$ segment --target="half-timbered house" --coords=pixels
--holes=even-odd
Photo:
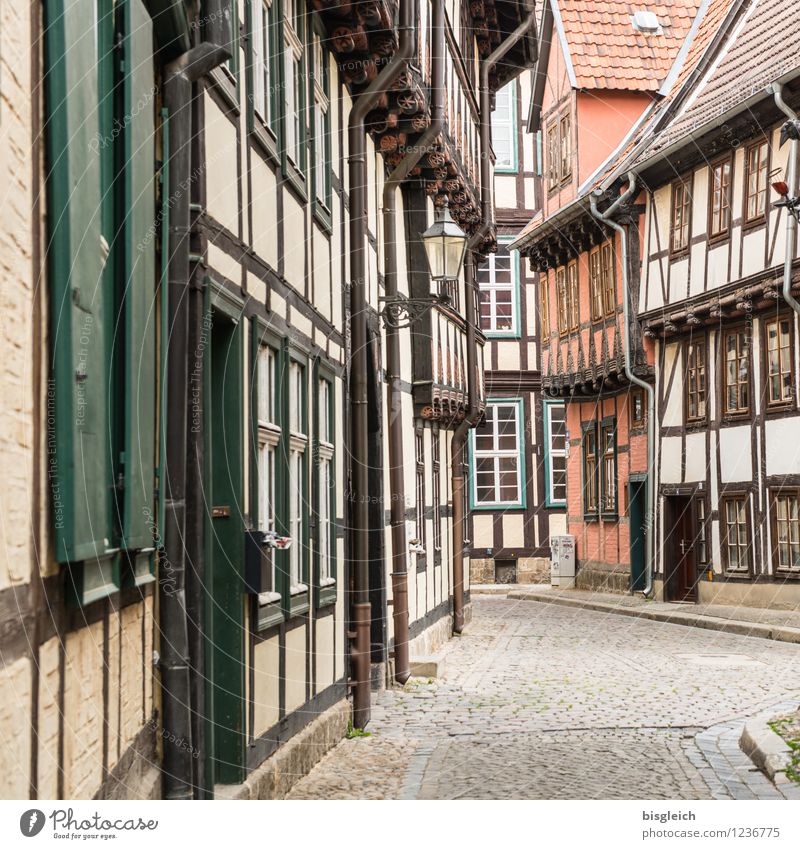
[[[639,306],[644,333],[654,340],[658,419],[656,470],[658,487],[656,584],[668,600],[794,606],[798,603],[800,560],[797,490],[800,468],[795,436],[798,427],[797,310],[797,245],[785,230],[790,213],[770,183],[792,180],[795,145],[781,138],[781,128],[800,105],[799,44],[793,9],[773,0],[729,4],[728,15],[701,60],[683,105],[627,167],[646,189],[647,218]]]
[[[541,378],[545,410],[556,404],[566,403],[566,532],[575,537],[578,586],[619,591],[646,588],[647,462],[647,394],[652,375],[651,349],[625,318],[636,311],[635,281],[638,277],[643,206],[637,196],[620,196],[617,181],[601,199],[593,195],[598,181],[671,85],[686,53],[680,49],[694,38],[705,5],[694,0],[654,6],[650,11],[632,13],[627,3],[590,4],[576,0],[552,0],[545,5],[541,29],[541,47],[529,118],[530,129],[537,134],[542,198],[535,215],[511,246],[527,257],[538,275],[542,357]]]
[[[478,269],[481,329],[486,338],[485,357],[486,413],[470,444],[471,580],[478,583],[533,582],[549,580],[550,560],[549,535],[565,532],[566,468],[564,404],[553,398],[543,403],[541,392],[537,275],[509,246],[534,213],[540,188],[534,135],[524,131],[534,78],[532,72],[512,81],[497,92],[492,117],[492,142],[495,158],[494,185],[498,248]]]

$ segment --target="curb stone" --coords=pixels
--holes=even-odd
[[[762,714],[748,721],[743,728],[740,740],[740,748],[767,777],[775,784],[781,784],[792,783],[786,775],[786,769],[791,763],[792,752],[787,743],[774,731],[769,727],[768,722],[774,717],[774,711],[769,714]]]
[[[506,595],[510,599],[562,605],[606,613],[612,613],[637,618],[720,631],[728,633],[796,644],[800,643],[800,629],[786,626],[777,626],[717,618],[708,616],[677,611],[671,612],[634,607],[622,607],[609,603],[567,598],[562,596],[550,596],[544,593],[525,591],[512,591]]]

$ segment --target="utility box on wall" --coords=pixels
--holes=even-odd
[[[571,535],[556,535],[550,537],[551,547],[551,585],[563,588],[571,588],[575,586],[575,537]]]

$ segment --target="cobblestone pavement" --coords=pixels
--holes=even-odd
[[[474,597],[474,618],[465,635],[450,642],[444,678],[436,681],[413,679],[405,687],[375,694],[369,737],[343,741],[293,790],[291,798],[783,798],[737,747],[744,718],[770,708],[789,709],[800,701],[800,646],[529,601]]]

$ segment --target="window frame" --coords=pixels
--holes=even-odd
[[[482,457],[491,457],[495,459],[512,456],[512,452],[507,450],[502,452],[495,448],[490,451],[477,451],[476,446],[476,428],[470,429],[470,482],[469,489],[471,511],[493,511],[511,509],[525,509],[527,504],[526,493],[525,436],[524,400],[520,398],[493,398],[486,399],[486,409],[490,406],[514,406],[516,410],[516,436],[517,448],[513,453],[517,458],[517,474],[518,498],[514,501],[477,501],[477,490],[476,460]],[[495,492],[499,486],[497,468],[495,471]],[[493,443],[497,443],[497,433],[493,432]]]
[[[752,575],[753,557],[753,539],[750,509],[750,493],[745,490],[731,490],[723,493],[720,498],[719,508],[720,514],[720,543],[723,567],[727,576],[748,576]],[[747,554],[747,569],[731,568],[728,537],[729,531],[727,513],[727,505],[734,502],[744,501],[746,543],[744,547]],[[740,525],[737,518],[737,538]],[[736,545],[739,550],[743,547],[737,541]]]
[[[315,15],[310,30],[310,60],[311,72],[309,76],[311,95],[309,102],[314,105],[311,112],[312,126],[312,171],[313,179],[312,206],[314,214],[321,226],[328,232],[332,232],[333,190],[333,170],[331,137],[332,129],[331,110],[333,106],[331,95],[330,52],[326,44],[327,37],[318,18]],[[324,104],[322,126],[318,126],[318,107]],[[322,192],[320,192],[320,149],[322,153]],[[321,65],[321,69],[317,67],[318,61]]]
[[[693,426],[707,422],[709,410],[708,357],[708,337],[703,333],[696,342],[694,337],[686,338],[683,349],[683,353],[685,360],[684,383],[684,420],[687,426]],[[703,410],[702,415],[691,416],[689,412],[693,383],[691,375],[692,371],[697,371],[698,368],[702,368],[704,373]],[[697,352],[702,353],[702,365],[691,366],[691,355],[694,351],[694,360],[697,364]],[[699,383],[694,392],[698,398],[698,410],[699,408]]]
[[[483,318],[479,309],[479,320],[481,324],[481,329],[486,338],[520,338],[521,334],[520,283],[520,268],[519,251],[508,251],[510,281],[509,285],[498,285],[496,281],[497,265],[497,252],[490,253],[485,263],[478,273],[478,296],[485,292],[489,293],[489,323],[497,324],[496,305],[496,296],[493,304],[491,294],[498,292],[511,291],[512,327],[507,330],[491,329],[483,326]],[[514,237],[498,237],[498,245],[509,245],[514,241]],[[488,282],[480,281],[481,272],[485,272],[489,278]],[[492,304],[495,308],[495,315],[492,314]]]
[[[800,575],[800,564],[796,567],[780,565],[780,544],[778,532],[778,500],[784,498],[795,498],[798,503],[798,513],[800,513],[800,487],[770,487],[769,494],[770,516],[771,548],[770,552],[772,571],[774,575],[779,575],[793,576]],[[796,547],[800,554],[800,518],[797,520],[795,530],[797,542],[793,542],[791,534],[792,522],[787,507],[787,515],[786,522],[790,533],[788,542],[790,561],[791,559],[791,549]]]
[[[603,284],[602,275],[602,268],[601,245],[597,245],[590,250],[588,258],[588,264],[590,291],[590,313],[592,322],[601,322],[604,318]]]
[[[569,333],[577,332],[580,327],[580,290],[579,271],[577,258],[567,263],[566,270],[566,279],[568,327]]]
[[[600,468],[599,479],[600,484],[599,499],[599,507],[602,518],[618,519],[618,500],[619,496],[618,475],[618,453],[616,416],[602,418],[598,431],[599,439],[597,455]],[[607,489],[607,467],[610,463],[613,477],[613,504],[609,501]],[[610,453],[606,448],[606,434],[610,434],[611,444]]]
[[[548,182],[548,191],[552,193],[558,190],[571,181],[573,174],[572,114],[568,106],[549,119],[547,123],[547,142],[548,160],[547,164]]]
[[[320,358],[316,358],[312,372],[312,379],[315,389],[312,461],[313,465],[312,495],[313,513],[314,558],[313,581],[316,607],[321,608],[335,603],[337,598],[338,574],[337,547],[336,448],[336,377],[332,368],[323,363]],[[329,467],[328,496],[328,574],[323,577],[322,549],[323,531],[320,507],[323,494],[322,483],[323,461]],[[328,440],[322,440],[321,427],[323,413],[327,418]],[[322,408],[323,393],[320,387],[323,383],[327,385],[328,411]]]
[[[416,554],[416,571],[424,571],[427,567],[427,522],[425,501],[427,496],[424,441],[425,437],[425,427],[421,421],[416,421],[414,430],[415,464],[415,537],[422,550]]]
[[[432,425],[431,432],[432,504],[433,515],[432,519],[433,525],[433,550],[434,566],[440,566],[442,562],[442,548],[441,495],[442,491],[441,484],[441,457],[440,434],[438,427]]]
[[[277,44],[281,39],[282,13],[280,12],[281,0],[250,0],[246,5],[247,49],[247,87],[248,91],[247,104],[247,128],[250,135],[273,162],[279,164],[281,160],[280,150],[282,135],[282,102],[276,93],[281,90],[281,82],[283,71]],[[265,99],[269,101],[271,115],[269,119],[261,117],[256,110],[256,83],[255,18],[256,6],[268,9],[268,30],[266,36],[269,52],[263,64],[268,67],[273,90],[265,93]]]
[[[734,161],[732,156],[727,156],[709,165],[709,172],[708,235],[709,241],[723,240],[729,237],[731,230],[732,192],[734,169]],[[725,213],[725,226],[714,230],[715,211],[716,173],[718,169],[724,170],[727,166],[727,181],[720,189],[720,198],[719,221]]]
[[[543,339],[549,339],[550,334],[549,297],[549,278],[547,274],[541,275],[540,273],[539,278],[540,331]]]
[[[769,203],[770,144],[768,138],[763,138],[745,147],[744,157],[744,182],[742,219],[745,227],[759,224],[765,222]],[[763,162],[759,157],[758,173],[764,175],[764,182],[763,189],[760,184],[755,195],[763,195],[764,205],[762,211],[751,216],[749,212],[751,165],[750,159],[751,151],[765,149]]]
[[[581,448],[582,490],[582,502],[585,521],[599,521],[600,509],[600,492],[598,450],[598,428],[596,420],[581,423]],[[594,465],[592,476],[593,489],[595,502],[590,504],[589,497],[590,491],[588,485],[590,474],[588,464],[590,456],[587,450],[590,435],[593,441],[594,447],[593,459]]]
[[[560,163],[560,167],[559,171],[561,184],[568,182],[572,176],[572,147],[571,114],[569,108],[560,115],[558,122]]]
[[[796,407],[796,394],[795,347],[793,314],[781,312],[774,315],[763,317],[761,325],[763,360],[763,376],[764,396],[763,405],[766,412],[791,410]],[[788,358],[791,393],[789,397],[774,400],[770,397],[771,391],[771,381],[768,338],[769,327],[773,324],[779,325],[784,321],[788,323]],[[779,342],[778,350],[779,368],[782,369],[781,354],[783,349]],[[779,378],[786,372],[779,370],[778,374]]]
[[[646,430],[647,426],[647,416],[648,412],[644,388],[637,386],[633,386],[628,397],[629,417],[629,428],[632,433],[638,433]],[[638,399],[641,401],[641,408],[642,414],[640,418],[635,417],[635,411]]]
[[[559,337],[565,337],[569,334],[568,321],[567,289],[566,280],[566,266],[559,266],[555,271],[555,275],[557,302],[557,314]]]
[[[306,15],[298,13],[297,4],[300,0],[281,0],[280,52],[282,73],[280,79],[280,87],[283,92],[281,114],[281,165],[284,176],[303,202],[308,201],[308,159],[307,132],[308,116],[307,112],[308,98],[308,47]],[[289,154],[290,141],[289,122],[296,119],[298,125],[292,129],[298,133],[296,144],[299,162],[295,162]],[[290,63],[294,72],[291,76],[296,108],[289,109],[286,96],[290,90],[288,83],[289,75],[287,71]]]
[[[566,414],[566,404],[562,401],[551,399],[542,400],[543,413],[545,485],[545,508],[566,508],[567,503],[566,482],[568,451],[568,440]],[[553,497],[553,467],[551,457],[563,457],[565,466],[564,471],[565,478],[564,483],[564,499],[558,499]],[[553,408],[562,408],[564,416],[564,443],[563,448],[553,449],[552,418],[552,412]]]
[[[712,562],[711,539],[709,532],[711,526],[707,500],[704,495],[699,495],[692,498],[696,536],[694,543],[696,565],[705,568],[709,568]],[[702,551],[704,556],[700,556]]]
[[[692,233],[693,176],[689,175],[688,177],[679,179],[672,183],[671,197],[669,243],[670,257],[681,257],[688,254],[691,245]],[[685,227],[686,233],[686,242],[676,245],[675,232],[683,232]],[[682,192],[680,207],[682,217],[680,228],[676,226],[678,207],[678,192]]]
[[[722,391],[721,407],[723,419],[737,419],[749,416],[753,406],[752,390],[753,386],[753,360],[752,346],[753,338],[746,325],[740,325],[723,329],[720,350],[720,369],[721,373],[720,384]],[[728,337],[733,334],[744,334],[748,341],[747,352],[747,367],[748,371],[746,384],[741,381],[737,381],[737,396],[741,391],[741,387],[746,386],[748,402],[747,407],[728,408],[728,396],[727,343]],[[737,361],[742,359],[738,352],[737,345]]]
[[[547,165],[548,185],[548,191],[554,191],[560,187],[560,172],[559,168],[560,148],[559,121],[559,117],[555,117],[548,123],[547,132],[547,141],[548,161]]]
[[[515,174],[519,172],[518,127],[517,116],[518,82],[515,78],[497,91],[495,99],[495,108],[492,112],[491,118],[492,138],[492,148],[495,155],[494,173],[499,174]],[[508,125],[510,140],[510,165],[498,165],[496,152],[494,148],[494,135],[495,121],[497,114],[497,104],[500,93],[510,88],[508,118],[499,122]]]
[[[613,243],[610,239],[600,245],[600,267],[602,286],[602,293],[604,312],[605,317],[612,317],[617,312],[616,293],[616,258]],[[608,263],[606,266],[606,258],[608,258]]]

